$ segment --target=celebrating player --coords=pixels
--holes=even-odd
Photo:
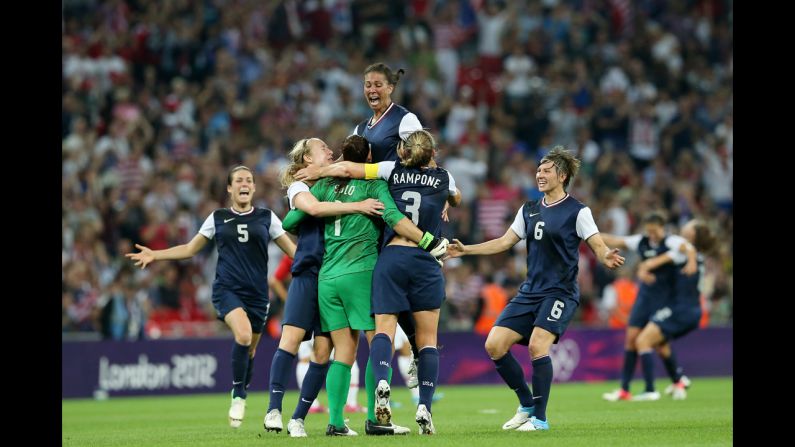
[[[641,330],[659,310],[663,308],[671,295],[677,267],[672,264],[660,265],[653,272],[657,280],[651,284],[644,282],[640,283],[637,296],[631,311],[626,331],[624,360],[621,377],[621,388],[602,395],[607,401],[630,400],[659,400],[660,394],[647,385],[645,392],[633,397],[629,389],[636,365],[638,355],[636,340]],[[654,211],[643,217],[644,233],[623,237],[607,234],[603,235],[605,241],[612,246],[637,252],[643,261],[662,254],[669,253],[675,256],[677,264],[686,261],[686,255],[680,252],[680,246],[686,243],[685,239],[677,235],[667,235],[665,228],[666,217],[662,212]]]
[[[672,250],[644,261],[639,265],[639,277],[652,284],[658,280],[657,275],[651,272],[657,271],[662,266],[669,264],[682,264],[682,254],[688,253],[688,265],[674,273],[673,285],[670,298],[666,305],[655,313],[639,334],[636,340],[637,352],[641,359],[641,364],[647,391],[654,392],[654,375],[652,357],[653,349],[670,344],[670,341],[681,337],[697,328],[702,314],[700,302],[700,281],[703,277],[704,265],[704,254],[711,252],[716,243],[716,239],[706,224],[699,220],[690,220],[682,229],[681,234],[689,243],[681,244],[678,252]],[[685,380],[676,364],[675,357],[669,356],[667,368],[672,377],[673,384],[670,388],[670,392],[675,400],[686,399],[686,391],[689,381]]]
[[[580,161],[561,146],[556,146],[540,161],[536,174],[538,189],[545,194],[541,200],[525,203],[519,210],[513,223],[502,237],[479,244],[466,246],[456,239],[448,248],[448,257],[495,254],[508,250],[521,240],[526,240],[527,252],[527,279],[520,285],[518,293],[506,306],[488,335],[485,347],[499,374],[510,388],[517,394],[520,404],[515,415],[503,425],[503,429],[523,431],[550,430],[546,412],[553,375],[553,369],[549,352],[551,345],[559,340],[572,318],[579,303],[579,290],[577,281],[580,240],[584,240],[605,267],[612,269],[623,264],[624,258],[618,254],[618,250],[608,248],[602,240],[589,208],[568,194],[566,189],[579,169]],[[525,381],[523,370],[509,350],[516,343],[528,345],[532,363],[532,394]]]
[[[228,175],[227,190],[232,200],[231,207],[214,210],[206,219],[196,236],[189,243],[161,250],[152,250],[136,243],[139,253],[128,253],[124,256],[136,261],[135,265],[144,268],[150,263],[157,260],[174,260],[190,258],[200,251],[210,239],[215,238],[218,251],[218,261],[212,291],[212,301],[219,319],[225,322],[233,332],[234,340],[232,355],[233,388],[231,405],[228,414],[230,427],[239,428],[244,418],[247,393],[246,388],[251,379],[250,369],[266,319],[269,306],[268,291],[268,244],[272,240],[290,257],[294,257],[296,246],[282,228],[282,222],[270,209],[253,207],[252,200],[256,189],[253,172],[245,166],[236,166]]]

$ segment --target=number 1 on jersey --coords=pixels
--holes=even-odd
[[[342,215],[338,215],[335,217],[334,226],[334,235],[336,236],[340,236],[341,234],[341,221]],[[339,200],[335,200],[335,202],[339,203],[343,203]]]

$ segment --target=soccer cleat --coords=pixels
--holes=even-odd
[[[503,424],[502,429],[505,430],[512,430],[516,429],[529,420],[535,407],[525,407],[519,406],[516,413],[510,420]]]
[[[366,413],[367,411],[366,407],[356,404],[357,405],[352,405],[346,404],[344,407],[344,412],[347,413]]]
[[[239,428],[241,425],[244,417],[246,401],[240,397],[236,397],[232,399],[230,408],[228,413],[229,423],[232,428]]]
[[[365,434],[368,435],[380,436],[381,435],[405,435],[409,433],[410,429],[406,427],[396,425],[392,423],[388,424],[382,424],[374,423],[367,418],[365,421]]]
[[[691,381],[687,376],[683,375],[682,375],[677,383],[681,383],[683,384],[685,389],[689,389],[691,385]],[[665,388],[664,393],[667,395],[672,395],[674,391],[674,388],[676,384],[672,383]]]
[[[536,418],[537,417],[533,416],[522,425],[515,430],[518,431],[523,431],[521,432],[530,431],[540,431],[549,430],[549,423]]]
[[[336,427],[332,424],[327,425],[326,436],[358,436],[358,433],[351,429],[345,424],[341,429]]]
[[[419,427],[419,435],[431,435],[436,433],[434,425],[433,425],[431,413],[428,411],[425,405],[419,405],[417,410],[415,419]]]
[[[412,357],[409,368],[408,373],[408,378],[406,384],[407,388],[415,388],[419,385],[418,374],[418,360],[414,358],[413,354],[412,352]]]
[[[618,401],[628,401],[632,400],[632,394],[628,391],[622,389],[618,389],[611,392],[605,393],[602,395],[603,399],[609,401],[613,402]]]
[[[264,427],[266,431],[274,431],[279,432],[283,429],[283,425],[281,413],[278,409],[272,409],[265,415],[264,422]]]
[[[391,392],[389,384],[386,380],[380,380],[375,391],[375,416],[379,425],[390,425],[392,416],[389,401]]]
[[[289,419],[287,426],[287,430],[291,437],[307,437],[307,434],[305,430],[304,424],[304,420],[300,418],[296,419]]]
[[[673,400],[682,400],[686,399],[687,395],[686,386],[681,380],[675,384],[674,383],[674,388],[672,392],[672,396]]]
[[[632,400],[635,401],[655,401],[660,399],[660,393],[656,391],[651,391],[653,392],[644,392],[633,397]]]

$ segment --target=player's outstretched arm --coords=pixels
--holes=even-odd
[[[383,203],[375,199],[367,199],[363,201],[347,203],[339,202],[327,202],[319,201],[313,194],[306,192],[300,192],[293,198],[293,202],[296,208],[309,214],[315,217],[323,217],[359,213],[372,216],[380,216],[384,207]]]
[[[687,259],[686,263],[682,270],[682,273],[689,275],[696,273],[698,267],[697,262],[697,251],[693,245],[688,242],[684,242],[678,247],[678,252],[686,255]],[[639,268],[642,268],[648,271],[654,270],[668,263],[678,263],[674,258],[676,252],[670,249],[669,251],[648,259],[647,259],[639,264]]]
[[[361,179],[365,178],[365,163],[356,163],[348,161],[342,161],[325,167],[311,166],[298,170],[294,176],[295,180],[302,181],[309,181],[316,180],[323,177],[339,177]]]
[[[490,240],[479,244],[469,245],[465,245],[457,239],[453,239],[453,243],[449,245],[446,258],[452,258],[467,255],[489,255],[507,251],[522,239],[510,228],[509,228],[504,235],[499,238]]]
[[[605,244],[609,246],[616,247],[622,249],[627,249],[629,248],[626,243],[624,238],[622,237],[606,233],[599,233],[601,241]]]
[[[595,233],[587,239],[587,243],[597,258],[606,268],[613,269],[624,264],[625,258],[619,255],[619,249],[617,248],[611,249],[607,246],[599,233]]]
[[[139,266],[143,269],[149,264],[157,260],[175,260],[184,259],[192,257],[202,249],[206,244],[208,239],[201,234],[197,234],[190,242],[163,250],[153,250],[139,244],[135,244],[135,247],[142,251],[138,253],[128,253],[124,256],[135,261],[135,266]]]

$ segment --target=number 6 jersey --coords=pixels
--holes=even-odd
[[[519,210],[513,223],[510,228],[522,239],[526,239],[527,251],[527,279],[520,285],[518,295],[514,300],[521,302],[531,302],[549,295],[567,296],[579,302],[579,290],[577,282],[578,266],[578,251],[581,240],[585,240],[599,232],[589,208],[566,193],[563,198],[551,204],[546,204],[543,198],[537,201],[527,203]]]

